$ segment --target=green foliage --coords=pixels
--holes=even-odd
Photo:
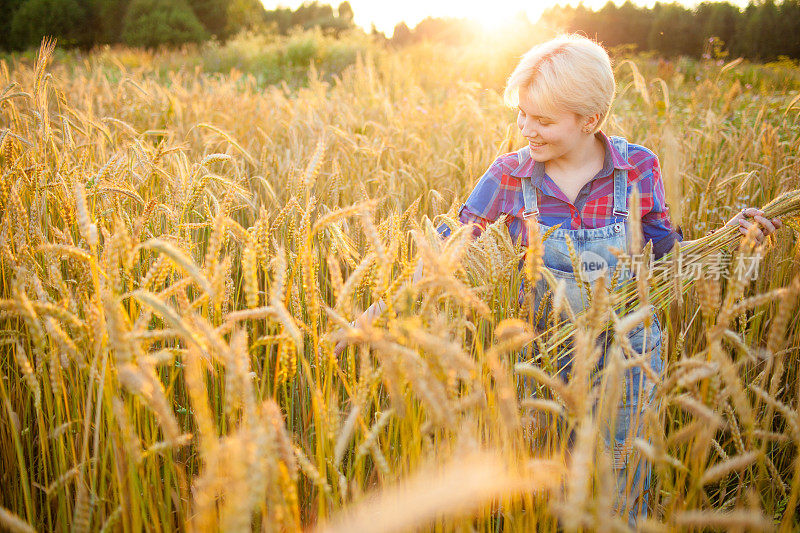
[[[123,40],[126,44],[151,48],[163,44],[175,45],[190,42],[199,42],[208,36],[198,19],[184,0],[132,0],[125,18],[122,36]]]
[[[54,36],[62,46],[88,45],[90,36],[86,34],[87,12],[79,0],[27,0],[15,11],[10,28],[10,47],[15,48],[21,48],[38,46],[44,36]]]

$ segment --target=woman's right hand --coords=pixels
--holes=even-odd
[[[385,309],[385,305],[382,300],[378,300],[378,301],[369,306],[357,319],[350,323],[352,327],[357,327],[369,324]],[[334,354],[337,358],[349,343],[348,339],[341,339],[336,345],[334,349]]]
[[[747,235],[749,229],[753,224],[757,225],[758,229],[754,231],[754,237],[758,245],[762,244],[767,236],[775,233],[782,226],[782,222],[779,217],[772,218],[771,220],[764,217],[764,212],[759,208],[744,208],[725,224],[727,226],[739,226],[739,230],[742,235]],[[753,220],[747,220],[752,217]]]
[[[366,309],[351,325],[355,327],[369,324],[383,312],[388,307],[381,298]],[[419,259],[417,266],[413,275],[411,283],[416,284],[422,277],[424,271],[423,260]],[[340,354],[349,343],[348,339],[341,339],[336,345],[334,349],[335,356],[338,357]]]

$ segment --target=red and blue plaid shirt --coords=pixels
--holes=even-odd
[[[604,167],[581,189],[573,204],[544,170],[544,164],[533,160],[526,150],[507,153],[499,156],[479,180],[469,197],[460,207],[458,218],[462,224],[473,223],[476,237],[489,224],[505,213],[509,233],[514,241],[527,247],[527,234],[523,218],[524,202],[520,177],[531,176],[533,185],[540,191],[538,203],[540,223],[549,226],[560,224],[563,229],[597,228],[613,223],[613,169],[627,169],[628,196],[636,185],[639,191],[643,239],[653,242],[653,254],[657,259],[670,250],[674,242],[684,240],[680,228],[673,229],[665,199],[665,191],[657,156],[650,150],[640,145],[629,143],[628,161],[624,160],[602,131],[596,134],[606,144]],[[444,222],[436,229],[444,237],[450,236],[450,228]]]

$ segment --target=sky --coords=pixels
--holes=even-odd
[[[493,0],[489,2],[466,2],[462,0],[349,0],[354,13],[354,22],[368,32],[372,24],[390,38],[395,25],[404,20],[410,29],[427,16],[471,18],[480,22],[488,29],[500,26],[505,20],[525,14],[531,22],[535,22],[546,7],[555,4],[563,4],[577,5],[577,0],[554,2],[550,0]],[[267,9],[274,9],[279,6],[294,9],[303,3],[303,0],[261,0]],[[608,0],[583,0],[585,7],[596,10],[601,8]],[[631,0],[636,4],[651,7],[656,0]],[[691,7],[697,4],[700,0],[682,0],[682,4]],[[342,0],[325,1],[317,0],[321,4],[328,3],[336,8]],[[747,0],[729,0],[734,4],[743,7],[747,5]],[[624,1],[616,0],[616,4],[621,5]]]

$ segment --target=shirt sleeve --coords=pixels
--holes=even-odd
[[[652,240],[654,258],[658,259],[671,250],[675,242],[684,240],[681,228],[674,228],[670,220],[669,211],[666,201],[665,189],[659,163],[655,154],[651,160],[650,168],[644,172],[640,184],[640,189],[643,201],[647,201],[651,206],[650,210],[642,215],[642,230],[645,243]]]
[[[498,158],[481,177],[466,201],[461,205],[457,217],[462,224],[475,224],[473,235],[478,236],[487,225],[497,220],[498,216],[504,211],[504,204],[506,200],[505,190],[501,185],[503,170],[500,158]],[[443,222],[436,230],[444,239],[450,235],[451,229]]]

